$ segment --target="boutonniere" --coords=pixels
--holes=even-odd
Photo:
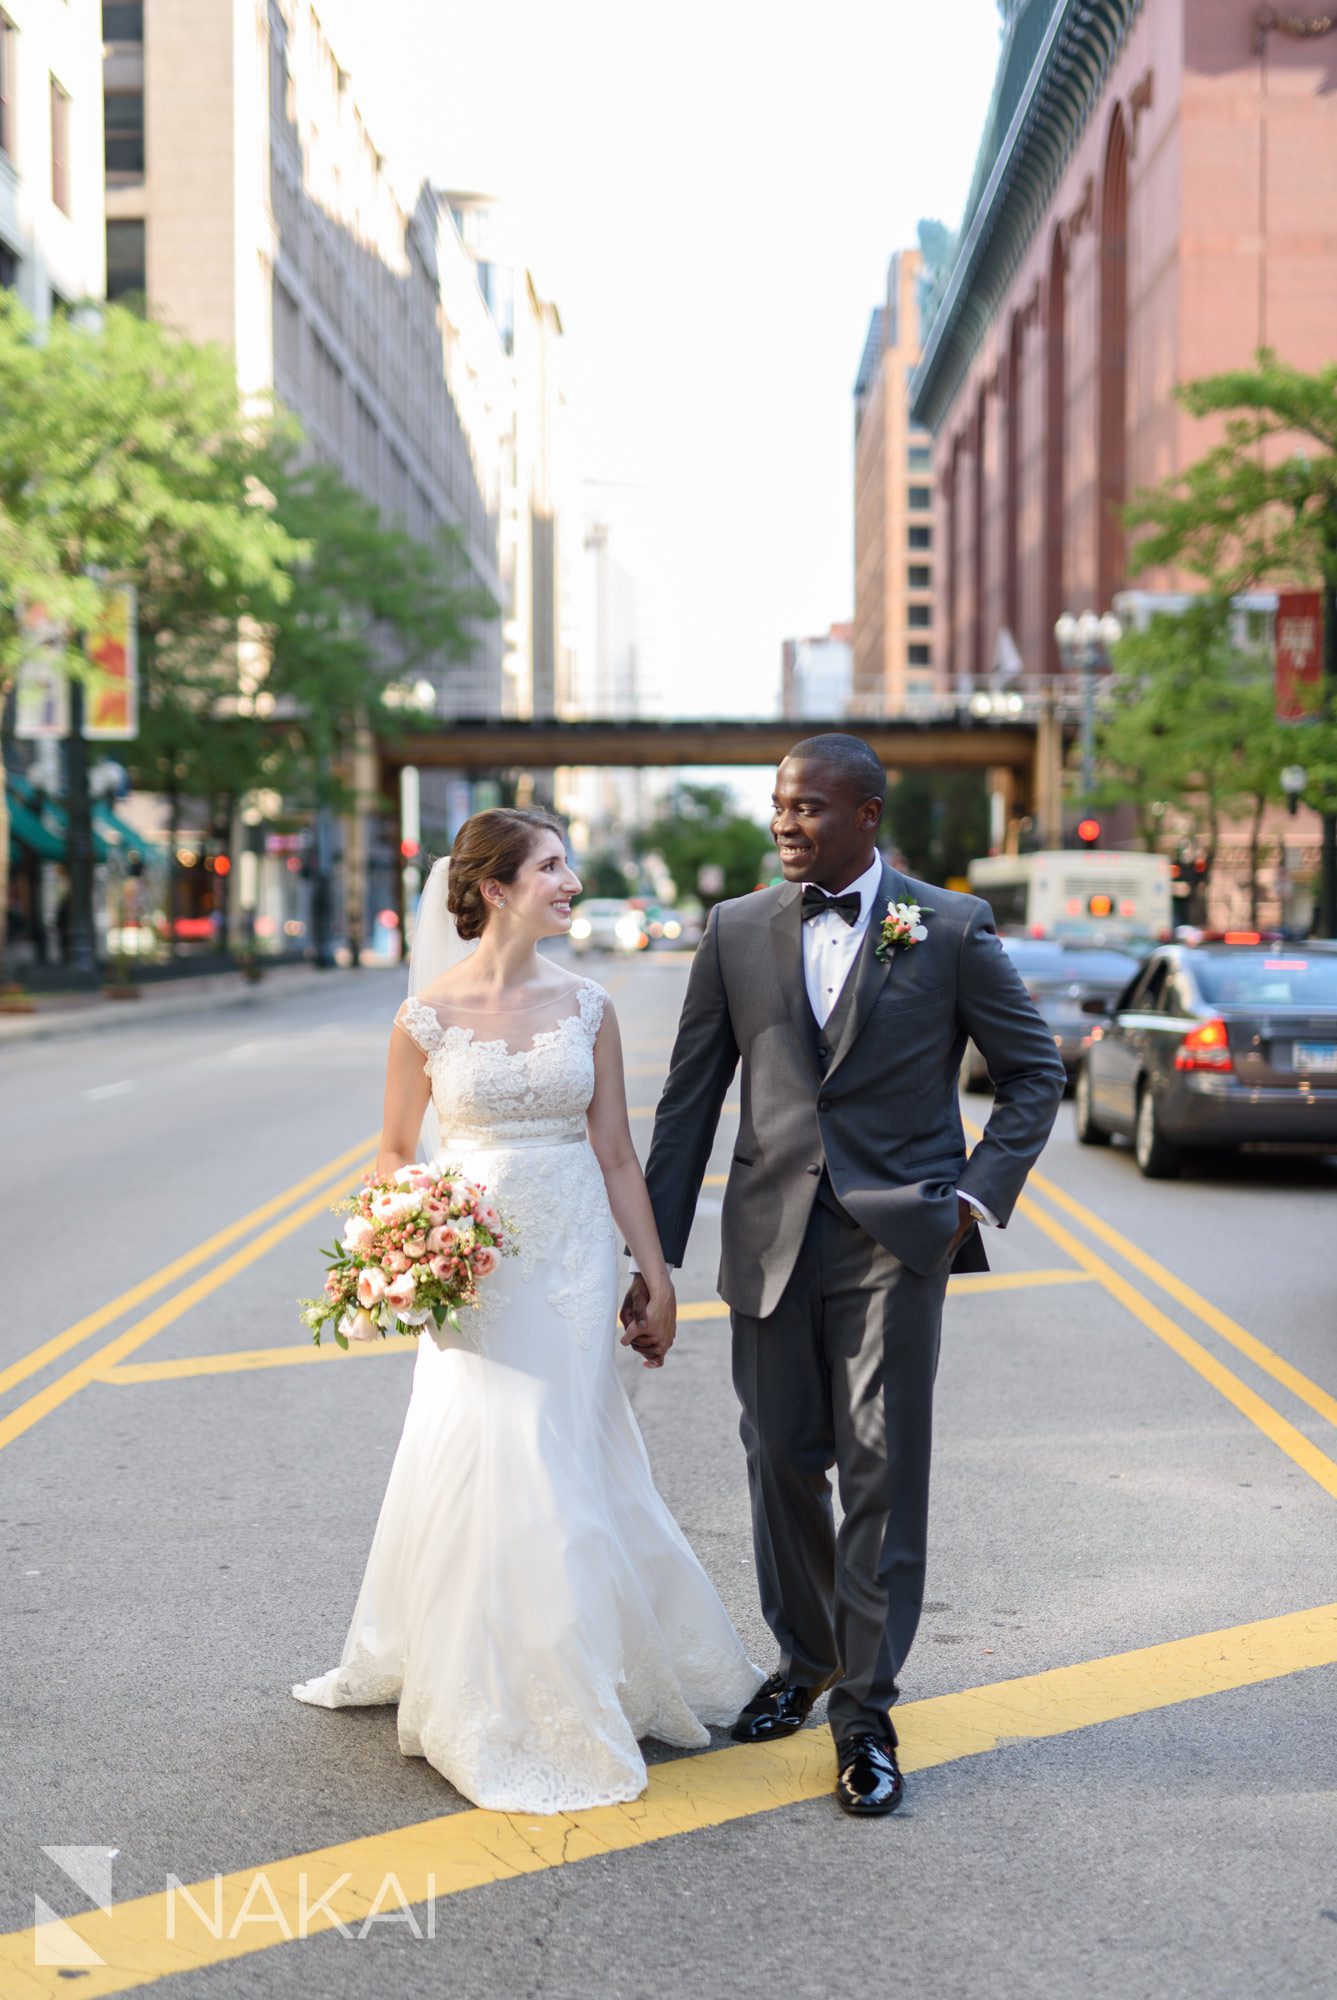
[[[890,902],[881,925],[879,941],[875,949],[875,956],[880,960],[886,961],[897,947],[908,947],[927,938],[927,930],[922,920],[925,915],[932,913],[930,909],[923,909],[915,903]]]

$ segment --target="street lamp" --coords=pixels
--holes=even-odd
[[[1286,796],[1288,813],[1292,816],[1296,814],[1299,802],[1306,788],[1308,777],[1307,768],[1298,764],[1292,764],[1283,768],[1280,773],[1280,784]]]
[[[1087,608],[1078,618],[1065,611],[1055,622],[1054,633],[1064,667],[1079,667],[1082,677],[1081,760],[1081,784],[1083,796],[1089,798],[1094,788],[1095,774],[1095,679],[1097,667],[1105,661],[1122,635],[1122,623],[1112,611],[1102,616]]]

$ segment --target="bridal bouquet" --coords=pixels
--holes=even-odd
[[[501,1217],[482,1186],[450,1171],[409,1164],[384,1181],[366,1180],[357,1196],[334,1207],[347,1215],[342,1241],[324,1253],[330,1261],[322,1298],[302,1302],[302,1316],[319,1346],[323,1328],[332,1320],[334,1340],[345,1349],[351,1340],[369,1341],[395,1330],[415,1336],[428,1319],[460,1329],[459,1309],[477,1303],[479,1286],[513,1247]]]

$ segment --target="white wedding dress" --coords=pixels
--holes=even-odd
[[[761,1683],[716,1592],[655,1487],[645,1447],[615,1364],[618,1245],[601,1171],[585,1132],[605,991],[585,980],[539,1025],[511,1014],[507,1027],[526,1026],[525,1040],[483,1039],[489,1025],[410,998],[395,1017],[423,1050],[443,1139],[439,1160],[486,1184],[519,1246],[482,1285],[482,1305],[462,1314],[463,1334],[426,1326],[419,1337],[410,1402],[340,1666],[291,1690],[301,1701],[326,1707],[397,1702],[400,1750],[423,1757],[476,1805],[505,1811],[556,1812],[634,1800],[647,1784],[639,1738],[691,1749],[708,1744],[706,1724],[728,1724]]]

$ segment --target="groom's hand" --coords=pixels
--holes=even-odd
[[[644,1323],[649,1299],[648,1287],[643,1275],[636,1271],[632,1276],[618,1316],[624,1329],[630,1330],[634,1323]]]
[[[978,1219],[975,1211],[969,1202],[958,1193],[957,1197],[958,1209],[958,1224],[950,1243],[949,1258],[954,1256],[964,1239]]]
[[[676,1299],[671,1286],[666,1298],[656,1301],[652,1300],[644,1277],[638,1273],[633,1275],[619,1315],[624,1329],[620,1343],[629,1346],[642,1357],[643,1366],[662,1367],[665,1357],[675,1338],[676,1326]]]

